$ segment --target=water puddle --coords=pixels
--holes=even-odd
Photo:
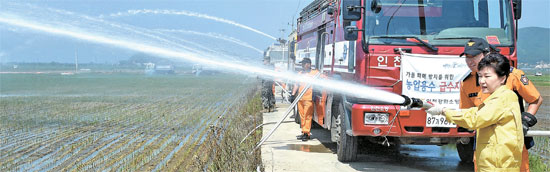
[[[300,151],[307,152],[324,153],[333,153],[330,149],[321,144],[317,145],[298,144],[297,144],[288,144],[286,148],[286,149]]]

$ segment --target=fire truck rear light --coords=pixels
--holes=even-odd
[[[389,114],[387,113],[374,113],[366,112],[364,115],[364,124],[388,124]]]

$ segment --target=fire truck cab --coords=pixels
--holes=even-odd
[[[464,51],[464,46],[470,38],[483,38],[511,60],[512,67],[517,65],[517,21],[521,15],[521,0],[315,0],[302,10],[297,21],[296,63],[307,57],[312,60],[312,66],[322,71],[331,78],[360,84],[401,95],[416,88],[416,82],[410,82],[404,77],[409,77],[411,73],[403,73],[402,61],[414,58],[408,56],[427,56],[436,58],[457,57]],[[393,146],[404,144],[440,145],[455,144],[462,161],[472,161],[474,132],[458,126],[446,123],[445,119],[428,117],[423,109],[409,109],[399,105],[376,102],[349,95],[344,95],[329,92],[315,103],[314,121],[324,128],[331,131],[332,140],[337,143],[337,153],[339,161],[355,161],[357,153],[358,139]],[[425,80],[451,78],[459,82],[450,82],[452,87],[435,85],[432,89],[457,93],[460,79],[455,73],[446,74],[444,70],[430,73],[412,74]],[[433,101],[458,105],[459,96],[440,100],[435,97]],[[421,65],[412,66],[419,68],[432,68],[429,60]],[[431,125],[433,121],[441,122],[441,125]],[[426,89],[419,86],[419,90]]]

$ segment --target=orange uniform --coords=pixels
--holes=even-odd
[[[540,94],[531,81],[527,78],[522,70],[512,68],[508,78],[507,77],[506,86],[517,94],[522,113],[524,110],[523,100],[530,103],[537,101],[540,96]],[[473,72],[465,78],[461,84],[460,91],[460,101],[459,108],[464,109],[478,106],[491,94],[486,94],[482,93],[481,88],[478,82],[477,74]],[[528,152],[525,146],[524,147],[522,155],[521,171],[529,171],[529,163]]]
[[[313,110],[313,91],[311,87],[304,93],[304,94],[301,98],[298,103],[298,111],[300,116],[302,133],[310,135],[310,131],[312,122],[314,108]],[[311,70],[310,72],[305,74],[306,75],[312,77],[316,75],[319,71],[317,70]],[[306,87],[307,83],[300,83],[299,90],[298,88],[298,93],[302,92],[302,90]],[[302,72],[299,73],[302,74]]]

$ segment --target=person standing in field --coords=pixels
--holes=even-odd
[[[480,106],[485,99],[490,96],[489,94],[483,93],[478,80],[478,63],[491,52],[492,47],[484,39],[478,38],[473,38],[466,43],[464,51],[460,56],[466,56],[465,60],[472,73],[465,78],[461,83],[460,92],[460,101],[459,108],[463,109]],[[536,125],[536,119],[534,115],[536,114],[543,101],[543,99],[534,85],[527,77],[523,71],[512,67],[510,67],[510,73],[506,83],[507,88],[513,91],[518,96],[518,100],[522,114],[522,121],[524,133],[525,135],[529,127]],[[528,149],[535,145],[532,137],[525,137],[525,146],[523,152],[523,159],[521,167],[521,171],[529,171],[529,161],[527,148]],[[523,100],[529,104],[526,110],[524,108]],[[474,159],[474,163],[477,164],[477,163]],[[462,145],[457,145],[458,147]]]
[[[476,147],[474,154],[477,164],[477,170],[482,171],[520,171],[522,159],[522,153],[524,150],[524,138],[520,108],[520,104],[518,104],[518,96],[506,86],[507,80],[510,73],[510,68],[509,60],[501,54],[489,54],[489,55],[481,60],[477,66],[477,74],[482,93],[490,95],[478,106],[459,110],[447,109],[437,105],[427,110],[427,112],[436,115],[444,114],[447,120],[467,129],[476,130]]]
[[[298,105],[298,110],[300,117],[300,125],[302,132],[298,139],[305,141],[309,140],[311,135],[310,131],[312,123],[314,103],[314,91],[310,86],[298,102],[297,107]],[[309,77],[314,77],[319,71],[311,68],[311,61],[309,58],[305,58],[300,62],[303,70],[299,74],[305,75]],[[299,86],[294,86],[293,88],[292,95],[296,95],[302,91],[306,87],[307,83],[300,83]]]

